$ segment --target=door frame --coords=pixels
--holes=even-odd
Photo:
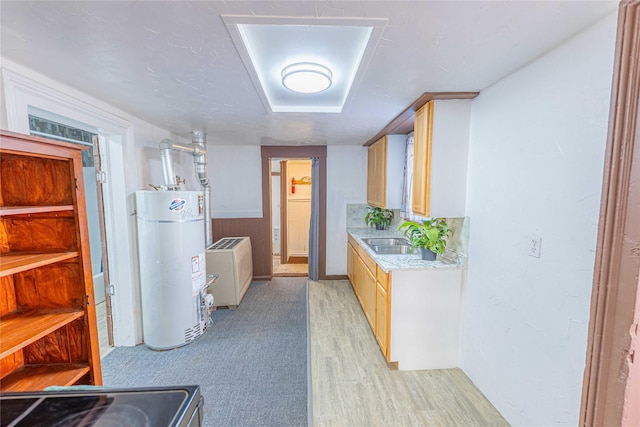
[[[114,346],[113,322],[112,297],[111,299],[110,284],[109,263],[106,226],[105,214],[103,185],[105,184],[102,180],[97,178],[102,171],[102,166],[101,151],[102,147],[105,142],[101,136],[98,135],[93,137],[94,150],[93,152],[95,171],[96,169],[97,190],[98,218],[101,244],[102,258],[103,282],[105,297],[107,333],[107,342],[110,347]]]
[[[270,260],[272,259],[273,247],[271,236],[272,225],[271,204],[271,181],[270,177],[271,163],[270,158],[295,159],[305,159],[316,157],[319,159],[319,174],[318,185],[320,197],[319,198],[319,225],[318,260],[319,280],[323,280],[327,277],[326,272],[326,217],[327,195],[327,146],[261,146],[262,174],[262,195],[263,217],[265,224],[266,232],[270,234],[266,237],[269,242],[269,254]],[[273,276],[273,263],[269,262],[270,276]],[[282,232],[281,234],[281,244],[282,242]]]
[[[110,277],[113,282],[120,285],[113,298],[114,345],[119,346],[132,346],[142,342],[142,325],[135,313],[139,311],[139,300],[135,293],[138,281],[134,268],[136,260],[132,260],[130,243],[135,233],[131,226],[124,174],[124,154],[127,144],[134,140],[133,126],[127,119],[110,112],[109,107],[82,93],[53,81],[46,77],[5,59],[2,65],[2,75],[5,94],[5,105],[8,130],[28,135],[29,131],[28,113],[32,107],[72,121],[80,127],[107,138],[107,144],[104,144],[105,157],[101,157],[110,181],[104,189],[105,216],[111,265]],[[97,128],[87,128],[88,124]]]
[[[640,5],[640,0],[621,1],[619,8],[611,101],[598,232],[584,379],[579,425],[584,427],[640,425],[640,413],[637,404],[640,399],[640,360],[639,349],[640,297],[639,293],[640,257],[640,158],[640,130],[638,126],[640,110]]]

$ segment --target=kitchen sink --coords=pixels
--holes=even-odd
[[[375,246],[408,246],[410,245],[409,241],[403,238],[366,238],[362,240],[368,245],[373,248]]]
[[[366,238],[362,241],[372,248],[375,253],[385,255],[399,255],[412,253],[409,241],[403,238]]]
[[[375,245],[370,247],[378,254],[383,255],[392,255],[411,254],[411,246],[405,245],[397,245],[377,246]]]

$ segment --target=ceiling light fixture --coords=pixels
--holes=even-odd
[[[308,94],[321,92],[331,87],[333,74],[330,69],[320,64],[308,62],[302,62],[289,65],[283,69],[281,74],[283,87],[296,92]]]

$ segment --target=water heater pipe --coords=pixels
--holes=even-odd
[[[194,158],[194,162],[196,178],[200,184],[204,199],[205,235],[206,247],[209,247],[213,242],[211,219],[211,187],[207,176],[206,167],[207,163],[206,154],[206,134],[195,130],[192,134],[192,142],[189,144],[174,142],[168,139],[164,139],[160,142],[159,147],[162,164],[165,185],[168,187],[176,187],[177,185],[172,156],[170,151],[182,151],[190,153]]]

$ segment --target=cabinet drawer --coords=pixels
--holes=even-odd
[[[374,275],[377,270],[377,265],[375,262],[365,250],[362,246],[358,246],[358,253],[361,258],[366,266]]]
[[[356,240],[349,234],[347,234],[348,239],[348,243],[352,245],[355,249],[356,248],[359,246]]]
[[[377,281],[381,284],[385,291],[389,292],[389,289],[390,273],[385,273],[380,266],[377,266]]]

